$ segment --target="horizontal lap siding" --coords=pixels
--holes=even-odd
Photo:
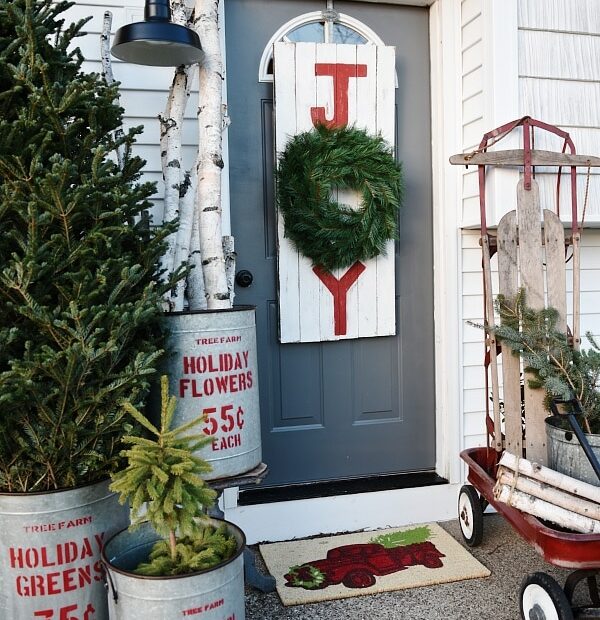
[[[522,0],[518,3],[519,35],[519,106],[522,114],[527,114],[558,126],[570,133],[579,154],[600,155],[600,11],[596,0]],[[586,222],[593,225],[600,225],[600,170],[591,170]],[[555,182],[542,173],[539,178],[541,203],[548,208],[553,208],[555,203]],[[562,143],[559,139],[537,133],[536,146],[541,149],[560,150]],[[581,218],[587,177],[586,171],[581,169],[578,174],[579,214]],[[568,186],[566,182],[561,197],[561,216],[565,221],[570,213]]]
[[[158,115],[164,111],[168,91],[173,75],[173,68],[149,67],[129,64],[113,59],[112,64],[115,79],[121,82],[119,103],[125,109],[124,124],[126,129],[140,126],[143,131],[137,137],[134,153],[146,160],[142,181],[156,182],[157,190],[152,200],[154,205],[153,212],[154,221],[158,222],[162,220],[162,200],[163,188],[161,168],[159,139],[160,133]],[[143,19],[143,0],[130,0],[127,5],[117,0],[85,0],[77,3],[65,14],[73,21],[91,16],[91,20],[84,26],[85,35],[75,40],[85,59],[83,67],[85,71],[101,72],[100,51],[100,35],[102,27],[104,11],[109,9],[113,15],[113,32],[126,23]],[[196,150],[197,138],[197,123],[196,119],[197,97],[197,89],[196,84],[186,110],[182,141],[184,164],[187,169],[191,164]]]
[[[597,0],[519,0],[519,83],[520,111],[560,127],[569,132],[579,153],[599,156],[600,152],[600,7]],[[600,169],[591,170],[585,222],[595,228],[585,228],[582,237],[581,262],[581,327],[583,335],[587,330],[598,337],[600,330],[600,230],[595,229],[600,223]],[[555,205],[555,176],[542,172],[537,175],[542,206],[553,209]],[[578,217],[581,218],[587,181],[587,171],[580,169],[578,176]],[[567,219],[570,212],[570,186],[565,177],[560,206],[562,220]],[[536,146],[559,151],[558,140],[537,133]],[[568,298],[568,313],[572,312],[572,300]],[[568,292],[571,288],[568,273],[567,280]],[[588,346],[587,339],[583,336],[583,346]]]
[[[483,332],[467,322],[472,321],[481,324],[483,303],[481,265],[481,250],[479,244],[479,233],[475,231],[463,231],[461,252],[462,276],[461,288],[463,292],[461,310],[463,325],[462,363],[463,441],[465,447],[485,444],[485,392],[482,362],[483,356]],[[462,98],[462,147],[465,152],[470,151],[477,147],[485,130],[484,123],[484,57],[482,0],[463,0],[461,7]],[[461,168],[462,182],[462,222],[479,222],[479,208],[477,172],[476,167]]]
[[[461,7],[461,45],[462,67],[462,145],[464,151],[470,151],[478,145],[484,130],[483,123],[484,101],[483,86],[484,82],[483,51],[483,27],[482,4],[481,0],[463,0]],[[462,221],[471,221],[477,217],[478,210],[476,174],[476,169],[463,170]]]

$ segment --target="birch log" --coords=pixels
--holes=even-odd
[[[200,251],[199,210],[194,208],[193,215],[193,221],[190,250],[188,263],[191,269],[190,274],[187,280],[187,296],[190,309],[197,310],[207,309],[207,302],[203,271],[202,259]]]
[[[596,520],[600,520],[600,504],[575,496],[547,484],[522,475],[517,475],[512,471],[501,467],[498,471],[497,479],[499,484],[503,484],[516,489],[534,497],[545,500],[552,504],[579,514]]]
[[[225,260],[225,267],[227,286],[231,305],[233,305],[234,297],[235,274],[236,262],[236,257],[234,237],[229,235],[227,236],[223,236],[223,245]]]
[[[109,86],[114,84],[115,81],[112,69],[112,63],[110,49],[110,37],[112,26],[112,20],[113,16],[110,11],[105,11],[103,18],[103,24],[101,34],[101,55],[102,75]],[[119,128],[115,132],[114,137],[117,145],[115,150],[119,169],[123,169],[123,156],[121,146],[118,144],[123,135],[123,129]]]
[[[499,465],[529,477],[548,484],[554,487],[580,497],[588,499],[596,503],[600,503],[600,487],[595,486],[590,484],[570,477],[522,458],[518,458],[511,453],[505,452],[500,460]]]
[[[180,191],[182,182],[181,141],[181,132],[186,105],[190,94],[190,67],[180,66],[176,70],[169,92],[168,100],[164,115],[159,116],[161,128],[161,143],[162,147],[161,158],[163,165],[163,176],[165,185],[164,198],[164,221],[171,221],[179,215],[179,209]],[[162,266],[167,272],[171,272],[180,266],[175,264],[176,242],[176,234],[172,233],[167,239],[167,248],[163,257]]]
[[[221,172],[223,167],[222,152],[222,129],[223,125],[222,110],[222,61],[219,37],[218,22],[219,0],[196,0],[194,14],[194,26],[201,40],[205,54],[199,70],[199,80],[200,102],[198,112],[199,138],[197,208],[199,212],[199,227],[200,247],[208,309],[228,308],[231,306],[226,277],[221,225]],[[190,278],[197,276],[196,270],[192,270]],[[190,309],[195,309],[190,299]]]
[[[572,512],[543,500],[524,493],[507,485],[501,484],[497,484],[494,488],[494,495],[497,501],[505,503],[524,512],[567,528],[580,533],[600,533],[600,521],[595,520]]]

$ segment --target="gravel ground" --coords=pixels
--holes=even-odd
[[[491,577],[386,593],[284,608],[276,592],[265,594],[250,588],[246,589],[246,620],[455,620],[520,620],[519,605],[519,593],[522,580],[529,572],[544,571],[555,577],[562,586],[569,571],[556,568],[544,562],[529,544],[522,540],[505,520],[497,514],[485,514],[484,519],[484,539],[482,545],[471,550],[472,554],[492,572]],[[453,537],[462,542],[458,521],[440,523]],[[259,568],[263,566],[257,551]]]

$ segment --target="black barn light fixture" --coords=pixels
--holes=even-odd
[[[199,38],[196,32],[184,26],[171,22],[171,12],[169,0],[145,0],[144,21],[128,24],[122,27],[116,32],[111,52],[116,58],[130,63],[155,66],[174,66],[194,64],[202,60],[203,54]]]

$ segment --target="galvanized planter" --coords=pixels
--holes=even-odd
[[[171,353],[164,371],[168,374],[171,392],[177,396],[178,400],[174,423],[178,425],[205,414],[206,420],[203,430],[213,441],[201,451],[201,456],[212,465],[213,471],[204,478],[209,480],[234,476],[251,470],[260,464],[262,458],[255,320],[255,309],[251,306],[240,306],[224,310],[172,313],[164,315],[169,331],[168,347]]]
[[[546,419],[546,426],[548,463],[550,468],[576,479],[595,485],[600,487],[600,482],[593,470],[582,448],[573,432],[559,428],[552,423],[550,419]],[[600,460],[600,435],[594,434],[586,434],[587,439],[595,454]]]
[[[129,524],[129,508],[118,503],[117,495],[108,490],[108,480],[95,484],[61,491],[33,493],[0,494],[0,619],[14,619],[44,618],[55,620],[76,618],[82,620],[104,620],[108,619],[107,598],[103,582],[100,555],[102,544],[111,536]]]
[[[197,617],[203,620],[245,620],[244,593],[243,551],[245,546],[245,537],[242,531],[233,524],[226,522],[229,529],[238,542],[238,552],[229,560],[211,569],[186,575],[166,577],[149,577],[136,575],[131,572],[140,562],[147,559],[150,550],[159,537],[147,522],[132,532],[125,530],[117,534],[106,543],[101,557],[106,566],[109,594],[109,619],[114,620],[169,620],[174,618]],[[209,522],[217,527],[222,521],[210,518]]]

